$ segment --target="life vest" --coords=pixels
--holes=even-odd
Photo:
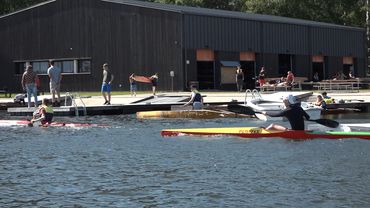
[[[328,99],[324,99],[325,103],[328,104],[334,103],[334,99],[332,98],[326,98]]]
[[[202,98],[201,93],[200,95],[199,91],[195,90],[192,91],[195,93],[194,101],[192,102],[201,102]]]
[[[46,110],[45,111],[45,113],[53,113],[53,108],[49,106],[46,105],[42,105],[41,108],[42,109]]]

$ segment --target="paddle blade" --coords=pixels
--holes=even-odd
[[[255,113],[256,118],[258,118],[258,119],[263,121],[267,121],[267,116],[263,114],[259,113]]]
[[[255,112],[252,108],[248,106],[244,106],[237,104],[228,104],[227,109],[232,112],[240,114],[250,115],[254,115],[255,113]]]
[[[328,119],[317,119],[315,120],[310,120],[308,121],[312,121],[317,123],[331,128],[337,128],[339,125],[340,124],[336,121]]]

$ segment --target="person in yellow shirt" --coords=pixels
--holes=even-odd
[[[44,98],[42,101],[42,104],[35,113],[32,120],[30,122],[30,126],[32,126],[34,122],[36,122],[40,121],[42,126],[52,123],[53,115],[53,109],[50,104],[50,102],[48,99]]]

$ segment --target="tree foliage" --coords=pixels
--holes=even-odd
[[[264,14],[282,16],[331,23],[343,25],[362,27],[366,27],[366,0],[140,0],[160,3],[173,4],[188,6],[201,7],[228,10]],[[0,0],[0,15],[9,13],[47,0]]]
[[[45,0],[0,0],[0,15],[2,15],[16,11],[36,4],[42,2],[47,1]]]
[[[202,7],[218,9],[223,9],[237,11],[281,16],[295,18],[317,21],[359,27],[365,27],[366,15],[366,0],[290,0],[148,0],[153,2]]]

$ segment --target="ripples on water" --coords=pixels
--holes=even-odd
[[[105,123],[111,126],[106,128],[1,128],[0,145],[0,207],[7,207],[370,207],[370,150],[370,141],[360,140],[327,140],[293,141],[278,139],[243,139],[227,137],[180,137],[162,138],[159,133],[162,128],[173,128],[264,125],[261,121],[247,121],[240,119],[200,120],[195,121],[183,120],[138,120],[133,116],[121,116],[89,117],[73,118],[73,122]],[[69,118],[57,118],[67,121]]]

